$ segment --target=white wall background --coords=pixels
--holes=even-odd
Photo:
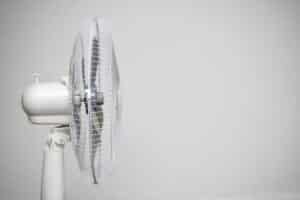
[[[0,136],[0,199],[38,199],[39,195],[42,148],[49,127],[34,127],[27,122],[20,105],[20,96],[25,85],[31,81],[31,72],[40,72],[43,80],[55,80],[68,72],[68,65],[74,38],[83,20],[89,16],[111,16],[113,20],[115,42],[122,81],[123,95],[123,137],[118,171],[100,187],[96,187],[82,183],[70,145],[67,149],[66,156],[67,199],[139,200],[226,199],[300,199],[299,123],[300,107],[298,101],[300,94],[298,90],[300,70],[299,65],[299,18],[300,4],[296,1],[216,1],[122,0],[81,1],[77,0],[65,0],[63,1],[2,1],[0,8],[0,54],[1,122],[2,130]]]

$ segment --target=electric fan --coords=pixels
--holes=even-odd
[[[35,82],[26,88],[22,97],[23,108],[31,123],[35,124],[50,125],[56,126],[51,131],[47,140],[44,152],[41,199],[44,200],[64,200],[63,154],[64,146],[70,139],[79,165],[79,169],[91,179],[92,183],[97,184],[104,173],[110,170],[115,157],[119,129],[120,117],[120,108],[119,77],[112,40],[111,29],[111,24],[108,20],[96,18],[88,23],[84,31],[78,34],[73,49],[70,65],[69,78],[64,77],[60,82],[46,82],[40,83],[37,75],[35,75]]]

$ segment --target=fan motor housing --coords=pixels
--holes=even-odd
[[[67,83],[64,78],[62,81],[52,82],[43,82],[41,83],[38,81],[28,86],[25,90],[22,97],[22,101],[23,109],[27,115],[29,120],[34,124],[56,125],[69,124],[71,111],[71,104],[70,97],[68,89]]]

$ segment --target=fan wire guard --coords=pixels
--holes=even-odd
[[[80,169],[91,177],[94,184],[98,183],[104,172],[110,169],[115,156],[115,147],[119,122],[120,109],[119,102],[119,77],[112,46],[111,31],[111,27],[105,20],[99,19],[95,19],[90,27],[89,35],[80,34],[75,42],[70,68],[70,91],[72,98],[72,114],[70,126],[71,128],[71,138]],[[76,95],[80,97],[80,103],[76,104]]]

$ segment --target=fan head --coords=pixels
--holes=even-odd
[[[74,46],[70,64],[70,71],[69,92],[71,96],[72,108],[72,113],[70,121],[71,139],[77,159],[79,164],[79,168],[89,176],[95,184],[99,182],[99,179],[104,172],[111,169],[114,158],[115,160],[116,146],[118,135],[120,119],[119,75],[113,47],[111,31],[111,22],[103,19],[95,19],[87,25],[89,31],[82,32],[77,37]]]

